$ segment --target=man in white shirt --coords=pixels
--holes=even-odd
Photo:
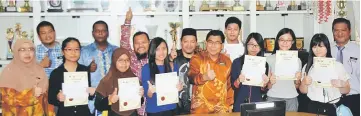
[[[349,20],[342,18],[338,18],[333,21],[332,28],[335,44],[331,46],[332,57],[333,56],[339,62],[341,62],[348,73],[351,77],[349,81],[351,88],[350,92],[349,93],[345,98],[343,102],[343,104],[350,108],[354,116],[359,116],[360,114],[359,110],[360,108],[360,54],[360,47],[356,43],[350,42],[351,34],[351,25]]]
[[[243,55],[244,53],[244,46],[241,40],[243,40],[238,38],[241,37],[242,29],[241,30],[242,22],[236,17],[230,17],[226,20],[225,24],[225,28],[224,32],[226,36],[226,40],[225,40],[223,52],[228,56],[229,56],[232,62],[233,62],[233,60]]]

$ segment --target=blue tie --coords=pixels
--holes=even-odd
[[[345,47],[343,45],[342,47],[340,46],[336,47],[338,48],[337,56],[336,60],[341,63],[343,63],[343,52],[342,52]]]

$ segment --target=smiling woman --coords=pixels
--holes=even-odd
[[[48,79],[44,70],[41,66],[37,64],[34,55],[34,44],[29,40],[19,39],[15,44],[13,48],[14,52],[14,58],[9,65],[6,66],[0,77],[0,88],[2,108],[2,114],[6,116],[9,115],[15,115],[19,116],[26,115],[38,115],[55,116],[53,106],[48,105],[47,98]]]

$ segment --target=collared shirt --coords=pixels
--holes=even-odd
[[[229,53],[231,61],[234,62],[232,61],[239,57],[241,57],[244,53],[245,49],[244,45],[242,41],[241,42],[240,40],[238,44],[231,44],[227,43],[227,40],[225,40],[223,53],[225,49],[228,55]]]
[[[351,77],[350,80],[350,85],[351,89],[349,95],[356,94],[360,94],[360,46],[355,43],[349,41],[344,47],[345,47],[342,52],[343,54],[343,65],[345,69]],[[337,58],[337,54],[338,50],[337,45],[335,42],[332,46],[331,44],[331,52],[333,57],[336,58]]]
[[[59,43],[55,43],[57,44],[52,48],[48,48],[44,45],[43,44],[37,45],[36,50],[36,58],[38,63],[40,63],[43,59],[47,54],[51,62],[51,66],[49,68],[45,68],[45,71],[49,79],[50,77],[50,75],[53,70],[63,63],[62,53],[61,46]]]
[[[97,68],[95,72],[91,72],[91,87],[97,87],[100,81],[108,72],[111,64],[111,60],[113,51],[118,47],[113,45],[112,46],[109,42],[107,48],[103,51],[99,50],[97,47],[96,43],[92,43],[92,44],[86,46],[82,48],[81,52],[81,56],[78,62],[86,66],[89,66],[93,59],[94,58],[96,65],[97,63]]]
[[[121,26],[121,38],[120,43],[121,47],[122,47],[129,51],[129,52],[131,56],[131,63],[130,67],[132,71],[133,72],[134,72],[137,77],[141,80],[141,70],[144,65],[148,63],[148,55],[146,58],[142,59],[139,60],[136,55],[135,51],[131,48],[130,42],[130,38],[131,32],[130,30],[131,28],[129,20],[128,22],[126,21],[124,25]]]
[[[341,94],[339,88],[323,88],[315,86],[314,85],[313,81],[312,84],[308,86],[308,90],[307,95],[312,101],[316,101],[324,103],[329,103],[327,102],[334,103],[335,103],[339,101],[337,98],[341,97]],[[345,70],[345,69],[341,63],[337,62],[336,61],[335,67],[335,71],[338,76],[338,79],[345,81],[347,81],[350,77]],[[312,65],[308,73],[308,76],[312,78],[315,72],[315,71]],[[305,65],[302,70],[302,72],[305,72],[305,67],[308,65]],[[301,78],[302,81],[304,77]],[[305,75],[301,75],[303,76]]]

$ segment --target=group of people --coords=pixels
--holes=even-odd
[[[342,104],[348,107],[355,116],[359,115],[360,87],[360,56],[359,45],[350,42],[351,25],[349,20],[342,18],[335,19],[332,25],[332,29],[335,43],[331,43],[326,35],[321,33],[314,35],[311,39],[309,53],[299,51],[298,70],[295,74],[296,80],[278,80],[275,75],[276,55],[277,50],[290,51],[297,51],[295,34],[292,29],[286,28],[281,29],[276,36],[275,45],[272,55],[268,56],[262,80],[264,84],[260,87],[256,86],[242,85],[247,80],[242,70],[245,59],[245,55],[265,57],[264,41],[262,35],[258,33],[250,33],[243,43],[239,37],[241,32],[242,23],[237,17],[230,17],[226,20],[224,32],[217,30],[212,30],[206,35],[205,50],[197,50],[197,37],[196,30],[192,28],[183,28],[181,36],[181,49],[176,50],[174,46],[169,50],[167,42],[161,37],[149,38],[146,32],[138,32],[133,35],[133,49],[130,44],[132,12],[128,11],[125,20],[125,24],[121,26],[121,33],[120,48],[107,42],[108,34],[108,25],[103,21],[98,21],[93,24],[92,34],[95,42],[82,48],[78,39],[71,37],[64,40],[61,44],[55,41],[56,34],[54,27],[50,22],[44,21],[38,24],[37,31],[41,44],[36,46],[29,40],[17,40],[13,48],[14,59],[5,67],[0,77],[0,86],[2,110],[2,114],[6,116],[85,116],[89,115],[130,116],[144,115],[153,116],[168,116],[180,114],[198,114],[240,112],[240,105],[244,103],[267,101],[277,101],[282,100],[286,101],[286,111],[299,111],[329,115],[336,115],[336,107]],[[88,72],[88,87],[86,91],[89,95],[87,105],[64,107],[64,101],[69,98],[63,93],[62,88],[65,72]],[[138,77],[142,87],[139,91],[139,95],[144,96],[141,100],[143,106],[139,109],[120,112],[119,107],[118,84],[118,78]],[[176,86],[179,92],[179,103],[158,106],[155,84],[155,74],[176,72],[181,80]],[[331,82],[333,87],[329,88],[321,88],[313,86],[312,76],[314,75],[313,62],[314,57],[337,58],[335,73],[339,76]],[[237,51],[226,49],[237,49]]]

